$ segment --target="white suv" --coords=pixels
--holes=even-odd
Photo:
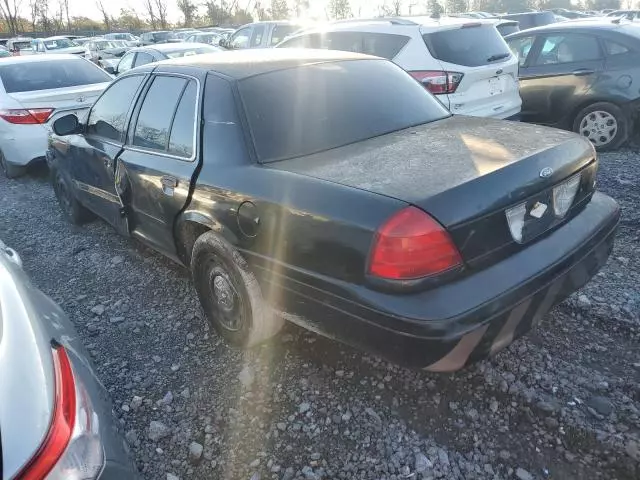
[[[521,107],[518,82],[518,61],[509,48],[491,21],[462,18],[395,17],[383,19],[340,21],[324,27],[305,31],[289,37],[279,44],[277,48],[317,48],[359,52],[390,59],[417,79],[453,113],[458,114],[505,119],[518,117]]]

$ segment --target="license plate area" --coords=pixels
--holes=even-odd
[[[506,215],[512,237],[517,243],[526,243],[536,237],[553,227],[557,223],[557,219],[553,212],[552,197],[552,190],[548,190],[528,199],[527,201],[506,210]]]
[[[502,94],[504,91],[504,83],[502,78],[498,77],[493,77],[488,80],[489,94],[492,96]]]

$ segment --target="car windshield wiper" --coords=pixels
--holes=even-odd
[[[511,55],[508,53],[502,53],[498,54],[495,54],[491,56],[487,59],[487,62],[491,62],[503,59],[508,57]]]

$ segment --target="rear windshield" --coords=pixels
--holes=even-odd
[[[506,37],[506,36],[520,31],[520,29],[517,23],[513,24],[506,24],[496,25],[496,28],[501,35],[501,36]]]
[[[69,87],[106,82],[110,82],[112,78],[103,70],[89,62],[82,59],[71,59],[67,60],[42,61],[4,65],[0,66],[0,77],[7,93],[12,93]]]
[[[316,153],[446,117],[450,114],[433,96],[401,69],[390,62],[381,60],[354,60],[310,65],[253,76],[240,81],[239,88],[259,161],[269,162]]]
[[[503,60],[511,55],[507,45],[495,28],[490,25],[479,25],[430,33],[422,35],[431,53],[437,59],[449,63],[465,66],[480,66],[489,64],[498,60]]]

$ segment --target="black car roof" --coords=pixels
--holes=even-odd
[[[248,49],[238,51],[204,54],[178,58],[164,61],[157,64],[163,66],[165,71],[172,65],[186,67],[192,67],[217,72],[229,77],[240,79],[274,71],[292,68],[304,65],[351,60],[375,59],[380,60],[376,57],[356,53],[325,50],[303,49]]]

